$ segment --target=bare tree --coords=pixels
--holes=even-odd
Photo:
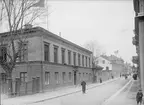
[[[24,27],[27,24],[35,24],[35,20],[46,13],[46,8],[43,7],[44,3],[43,5],[44,0],[0,0],[0,22],[1,24],[6,23],[8,26],[8,32],[5,34],[0,36],[0,64],[7,76],[8,81],[9,93],[12,93],[12,72],[16,66],[17,60],[18,59],[24,54],[22,50],[26,40],[26,37],[22,37],[22,35],[25,32]],[[18,43],[20,44],[17,44]]]
[[[84,47],[89,50],[93,52],[93,55],[97,57],[100,56],[100,55],[105,53],[103,47],[96,41],[88,41],[88,42],[84,44]]]

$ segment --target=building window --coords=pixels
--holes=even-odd
[[[81,62],[80,61],[80,54],[78,54],[78,63],[79,67]]]
[[[62,48],[61,50],[62,58],[62,64],[66,63],[65,62],[65,49]]]
[[[66,81],[66,73],[64,72],[62,72],[62,75],[63,83],[67,82]]]
[[[102,64],[105,64],[105,60],[101,61],[104,63]]]
[[[68,51],[68,64],[71,64],[71,51]]]
[[[73,56],[73,63],[75,67],[76,64],[76,53],[74,51]]]
[[[50,72],[45,72],[45,83],[46,85],[50,84]]]
[[[86,73],[86,77],[88,80],[88,73]]]
[[[91,80],[91,73],[89,73],[89,80]]]
[[[19,55],[19,61],[21,62],[29,60],[28,59],[28,43],[26,42],[20,43],[22,42],[18,42],[18,46],[20,50]]]
[[[2,83],[5,83],[7,79],[7,77],[6,73],[1,73],[1,77]]]
[[[73,73],[69,72],[69,80],[72,80],[72,74]]]
[[[109,67],[107,65],[106,70],[109,70]]]
[[[21,82],[26,82],[27,80],[27,72],[20,72],[20,78]]]
[[[86,68],[87,66],[87,56],[85,57],[86,63]]]
[[[81,82],[81,73],[79,73],[79,79]]]
[[[82,55],[82,65],[84,68],[84,55]]]
[[[58,63],[58,47],[56,46],[54,46],[54,62],[57,63]]]
[[[85,76],[84,72],[83,74],[83,78]]]
[[[0,46],[0,60],[3,61],[7,61],[7,48],[6,47]]]
[[[59,73],[57,72],[55,72],[55,79],[57,85],[59,82]]]
[[[90,57],[89,59],[89,68],[90,66]]]
[[[45,61],[49,61],[49,44],[45,43],[44,46],[44,59]]]

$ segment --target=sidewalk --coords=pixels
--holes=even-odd
[[[139,80],[132,80],[132,82],[118,95],[110,102],[106,105],[137,105],[136,100],[136,94],[140,87]],[[144,105],[143,103],[142,105]]]
[[[27,105],[31,103],[41,102],[47,100],[48,100],[59,97],[64,96],[75,93],[80,92],[81,92],[81,86],[79,85],[80,86],[75,86],[71,88],[66,88],[59,90],[50,92],[40,93],[37,94],[24,96],[12,98],[7,99],[3,99],[2,101],[2,105]],[[116,78],[114,79],[113,79],[106,81],[102,83],[89,84],[87,85],[87,89],[90,89],[98,86],[103,85],[105,84],[116,80],[120,78]]]
[[[138,91],[140,88],[140,84],[139,80],[133,80],[133,83],[129,91],[128,92],[127,99],[125,103],[125,105],[137,105],[136,100],[136,95]]]

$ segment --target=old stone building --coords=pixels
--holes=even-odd
[[[27,39],[26,40],[23,48],[24,50],[23,51],[24,55],[20,57],[21,58],[17,60],[17,64],[12,73],[13,80],[18,79],[23,83],[23,87],[25,88],[21,89],[25,92],[30,92],[32,91],[34,87],[39,87],[39,91],[50,89],[52,89],[65,86],[76,85],[80,83],[83,80],[90,82],[92,81],[92,52],[77,45],[65,39],[46,30],[40,27],[36,27],[32,28],[32,27],[28,29],[27,29],[22,36]],[[0,71],[2,79],[3,81],[6,78],[4,70],[0,67]],[[8,32],[4,33],[1,33],[0,36],[4,38],[5,37],[6,39]],[[32,82],[34,80],[39,80],[35,82],[38,84],[36,84]]]

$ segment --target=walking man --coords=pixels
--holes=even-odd
[[[83,95],[85,93],[86,89],[86,82],[84,81],[81,82],[82,89]]]
[[[141,88],[137,93],[136,97],[137,105],[139,105],[140,102],[140,105],[142,104],[142,100],[143,94]]]

